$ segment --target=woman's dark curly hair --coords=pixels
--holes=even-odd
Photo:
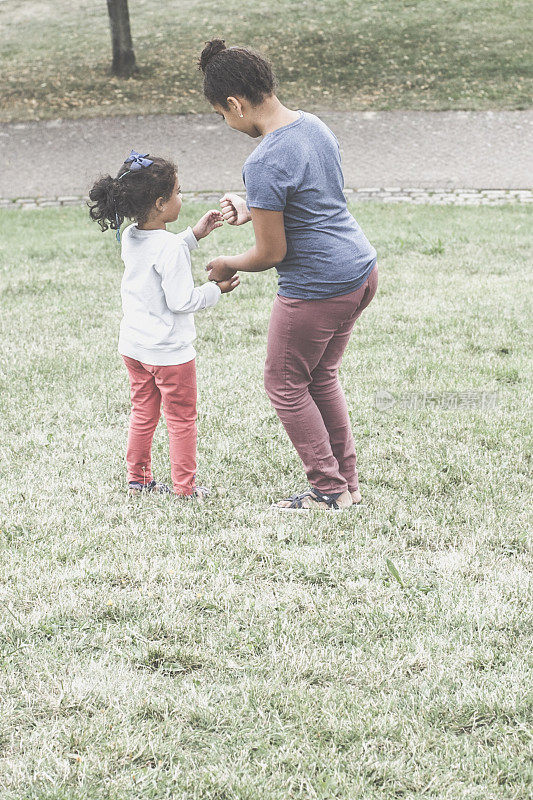
[[[99,178],[94,184],[89,193],[90,202],[88,204],[91,218],[99,224],[102,231],[119,228],[126,218],[133,219],[142,224],[146,221],[159,196],[168,201],[173,192],[177,171],[174,163],[157,157],[151,157],[153,164],[134,171],[130,170],[130,164],[125,162],[119,171],[116,178],[106,175]]]
[[[239,47],[226,48],[224,40],[216,39],[206,43],[198,61],[198,66],[204,75],[204,94],[207,100],[213,105],[219,105],[224,108],[228,108],[227,97],[232,96],[244,97],[254,106],[260,104],[265,97],[269,96],[275,91],[276,81],[270,62],[263,56],[247,48]]]

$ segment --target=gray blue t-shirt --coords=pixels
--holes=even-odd
[[[246,187],[248,207],[279,211],[283,211],[287,248],[286,257],[277,267],[279,278],[279,294],[290,298],[317,299],[344,295],[356,290],[365,282],[376,262],[376,252],[349,211],[343,191],[344,183],[338,142],[332,131],[315,115],[299,111],[300,117],[293,122],[265,135],[262,141],[247,159],[243,167],[243,179]]]

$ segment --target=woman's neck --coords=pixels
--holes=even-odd
[[[284,106],[274,94],[263,102],[257,109],[257,116],[254,122],[256,128],[260,135],[265,135],[289,124],[295,121],[299,118],[299,113]]]

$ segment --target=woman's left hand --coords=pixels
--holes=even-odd
[[[220,211],[213,209],[207,212],[196,224],[193,228],[193,233],[196,239],[199,240],[204,238],[211,233],[214,229],[223,226],[223,217]]]
[[[237,270],[228,265],[225,256],[214,258],[205,268],[209,274],[208,276],[209,280],[218,282],[221,281],[226,281],[235,275]]]

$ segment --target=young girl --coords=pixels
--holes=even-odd
[[[248,203],[235,194],[225,195],[222,201],[223,217],[234,226],[252,221],[256,244],[244,254],[218,257],[210,263],[210,279],[227,280],[238,271],[257,272],[277,266],[279,288],[270,320],[265,371],[265,389],[304,466],[311,487],[275,504],[280,511],[341,510],[361,501],[354,443],[346,401],[337,374],[355,322],[374,297],[378,276],[375,250],[347,208],[338,142],[329,128],[315,115],[286,108],[275,95],[275,79],[268,60],[244,47],[226,48],[222,40],[214,40],[206,45],[198,63],[204,75],[204,95],[230,127],[253,138],[264,137],[242,167]]]
[[[168,487],[155,481],[151,469],[151,444],[162,404],[168,428],[173,492],[177,495],[202,500],[209,491],[196,485],[196,383],[194,339],[196,335],[193,314],[201,309],[216,305],[222,293],[231,292],[239,283],[238,277],[194,287],[191,269],[190,251],[198,246],[198,241],[223,224],[221,212],[209,210],[194,226],[179,234],[166,231],[166,225],[178,218],[182,203],[175,165],[163,159],[132,151],[114,179],[109,174],[96,181],[89,194],[90,217],[99,223],[102,230],[115,229],[120,242],[120,226],[126,217],[135,220],[122,234],[122,257],[125,268],[121,286],[123,317],[121,324],[118,349],[129,373],[132,407],[126,456],[130,495],[145,492],[170,492]]]

